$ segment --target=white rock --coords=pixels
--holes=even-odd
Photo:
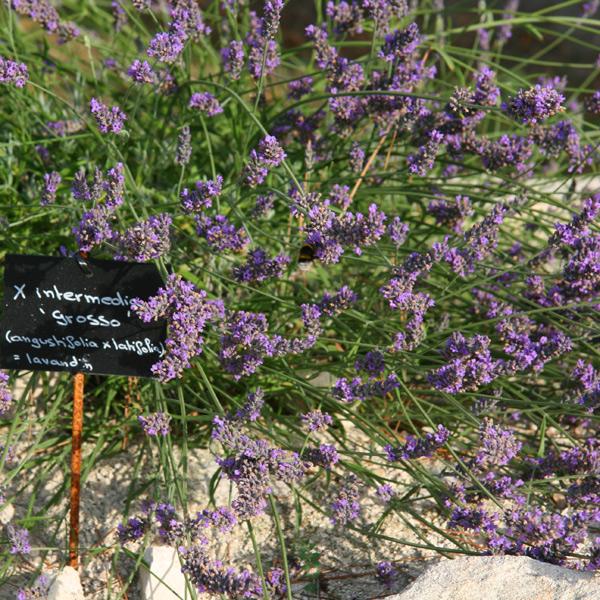
[[[49,589],[48,596],[48,600],[84,600],[84,596],[78,572],[73,568],[69,566],[65,566],[57,575],[54,579]]]
[[[144,560],[148,565],[147,569],[143,564],[140,568],[140,577],[139,575],[141,598],[145,600],[179,600],[191,597],[189,591],[186,596],[186,584],[184,576],[181,572],[181,564],[176,550],[170,547],[153,545],[146,549],[144,556]]]
[[[538,561],[523,556],[473,557],[468,556],[452,560],[443,560],[430,568],[401,593],[386,599],[407,600],[600,600],[600,578],[595,578],[592,573],[579,572]]]
[[[8,503],[4,507],[0,508],[0,524],[5,525],[9,523],[13,519],[15,512],[15,510],[12,504]]]

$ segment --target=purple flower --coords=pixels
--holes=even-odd
[[[376,378],[382,374],[385,368],[385,363],[383,354],[379,351],[370,351],[356,361],[354,366],[357,371],[363,370],[367,372],[371,378]]]
[[[326,14],[333,21],[334,31],[338,34],[348,33],[351,34],[358,34],[362,33],[364,16],[363,10],[359,3],[355,0],[349,2],[342,0],[337,3],[330,0],[327,4],[326,9]]]
[[[163,32],[157,33],[151,41],[147,50],[147,55],[167,64],[173,64],[179,57],[183,51],[185,43],[185,34],[180,30],[175,30],[171,32]]]
[[[336,491],[334,499],[331,503],[330,507],[332,512],[331,521],[334,525],[344,525],[355,520],[359,517],[361,508],[359,501],[359,479],[351,472],[344,480],[340,486]]]
[[[11,0],[10,7],[18,13],[29,17],[34,21],[39,23],[46,31],[52,34],[58,34],[58,43],[62,44],[79,35],[79,30],[74,24],[69,22],[65,23],[61,22],[58,13],[48,0]]]
[[[78,225],[73,227],[72,231],[75,237],[78,247],[81,252],[89,252],[95,247],[113,238],[114,234],[111,224],[114,219],[113,209],[105,203],[98,205],[90,210],[83,213],[82,217]]]
[[[300,481],[305,474],[307,466],[295,452],[289,452],[277,447],[272,447],[265,439],[254,439],[242,431],[243,422],[235,417],[218,417],[213,418],[212,438],[222,444],[227,456],[216,460],[221,467],[223,474],[235,484],[238,493],[231,506],[239,519],[246,519],[263,513],[267,504],[266,496],[272,492],[272,479],[290,484]]]
[[[115,235],[113,241],[117,247],[117,251],[114,256],[115,260],[128,260],[140,262],[144,262],[157,259],[167,254],[171,249],[170,236],[170,228],[172,224],[172,218],[167,213],[162,213],[139,222],[127,229],[124,233]]]
[[[455,332],[447,341],[444,354],[448,361],[446,364],[428,375],[428,380],[436,389],[451,394],[456,394],[463,391],[476,391],[480,386],[491,382],[498,376],[500,363],[492,358],[489,349],[491,340],[485,335],[475,335],[471,338],[465,338],[460,332]]]
[[[421,38],[418,27],[416,23],[411,23],[406,30],[397,30],[385,37],[385,42],[382,48],[379,52],[379,57],[387,62],[404,61],[412,55],[421,42]]]
[[[195,185],[196,189],[191,191],[186,188],[181,192],[181,197],[182,207],[185,212],[194,212],[198,213],[212,206],[212,200],[220,196],[222,189],[223,177],[218,174],[215,180],[197,181]]]
[[[358,295],[351,290],[348,286],[343,286],[333,295],[326,291],[318,305],[321,312],[326,315],[332,317],[336,316],[345,310],[349,309],[351,305],[355,303],[358,299]]]
[[[507,464],[518,455],[522,447],[522,443],[517,440],[513,432],[507,429],[494,425],[491,419],[485,419],[480,427],[480,448],[473,462],[479,470],[487,471],[496,466],[503,466]]]
[[[474,272],[478,264],[490,254],[496,246],[500,227],[509,209],[506,205],[501,204],[494,206],[488,215],[479,223],[475,225],[464,234],[465,247],[459,248],[451,248],[444,252],[444,260],[449,263],[453,271],[462,277]]]
[[[23,63],[19,63],[0,56],[0,84],[11,84],[19,88],[23,88],[26,84],[29,78],[27,66]]]
[[[29,531],[26,529],[16,527],[9,523],[6,528],[7,531],[9,544],[11,545],[9,549],[10,554],[16,554],[27,555],[31,553],[31,547],[29,537]]]
[[[387,32],[391,23],[396,19],[401,19],[409,14],[409,9],[408,4],[406,0],[362,0],[362,6],[366,13],[366,15],[374,20],[376,32]]]
[[[128,21],[127,14],[123,8],[118,0],[112,0],[111,4],[112,12],[114,20],[114,28],[116,32],[119,32],[127,25]]]
[[[393,372],[383,380],[379,381],[370,380],[365,383],[358,377],[349,381],[345,378],[341,378],[337,380],[332,389],[332,395],[337,400],[346,403],[351,403],[357,400],[363,401],[372,397],[384,397],[400,385],[398,378]]]
[[[589,2],[585,2],[582,7],[582,18],[586,18],[594,16],[597,11],[600,4],[600,0],[590,0]]]
[[[443,134],[436,130],[432,130],[429,135],[429,139],[424,145],[420,146],[417,154],[408,156],[409,171],[420,176],[426,176],[429,171],[433,168],[436,156],[438,154],[439,148],[444,139]]]
[[[585,99],[585,107],[588,112],[595,115],[600,115],[600,91],[597,91],[591,96]]]
[[[298,100],[304,96],[312,92],[313,78],[309,76],[306,76],[299,79],[292,81],[288,84],[288,97],[294,99]]]
[[[215,97],[208,92],[204,92],[200,93],[195,93],[191,96],[188,107],[199,111],[205,113],[208,117],[212,117],[223,112],[223,108]]]
[[[245,283],[256,283],[264,281],[268,279],[281,277],[285,269],[290,261],[290,257],[282,254],[278,255],[271,259],[269,259],[265,251],[261,249],[257,249],[252,251],[248,254],[246,262],[242,265],[234,267],[233,272],[233,278],[238,281]]]
[[[303,459],[316,466],[319,466],[329,471],[340,459],[339,455],[334,445],[328,444],[322,444],[317,448],[307,448],[303,454]]]
[[[450,435],[450,431],[442,425],[438,425],[435,433],[426,433],[422,439],[412,435],[408,435],[404,444],[396,447],[388,445],[384,448],[388,461],[395,462],[401,459],[405,460],[426,457],[431,457],[435,451],[446,443]]]
[[[433,200],[428,206],[428,212],[432,214],[436,220],[436,224],[442,224],[451,226],[454,231],[459,233],[465,218],[473,214],[473,211],[470,199],[468,196],[457,195],[453,200],[447,200],[443,199],[437,200]]]
[[[391,588],[398,574],[397,569],[393,566],[391,562],[387,561],[382,561],[377,564],[376,575],[377,580],[388,588]]]
[[[118,133],[123,129],[124,121],[128,118],[123,111],[117,106],[108,107],[95,98],[92,98],[90,102],[90,111],[96,120],[98,128],[101,133]]]
[[[52,172],[44,174],[44,185],[41,196],[40,203],[42,207],[55,202],[57,189],[62,180],[60,174],[53,170]]]
[[[561,104],[565,101],[565,97],[552,87],[543,87],[539,84],[534,87],[527,90],[521,89],[507,104],[503,106],[504,110],[510,115],[523,123],[531,125],[547,119],[565,109]]]
[[[155,437],[159,435],[166,436],[170,433],[170,426],[171,416],[162,412],[157,412],[146,416],[138,416],[138,420],[146,434]]]
[[[193,358],[202,352],[204,341],[202,334],[209,323],[223,318],[225,309],[221,300],[206,300],[207,293],[202,290],[197,290],[193,284],[187,282],[177,275],[172,273],[167,280],[166,285],[158,290],[157,294],[146,301],[137,298],[132,300],[131,305],[133,310],[143,322],[147,323],[161,319],[167,319],[168,335],[166,342],[167,356],[152,366],[152,371],[163,383],[180,376],[189,367]]]
[[[277,140],[274,136],[267,135],[259,142],[258,149],[251,151],[249,160],[244,173],[245,181],[250,187],[254,187],[264,182],[270,170],[280,165],[286,159],[286,154]]]
[[[263,362],[265,356],[272,356],[274,351],[272,342],[267,332],[268,324],[264,314],[240,311],[229,314],[224,324],[224,332],[221,338],[221,345],[219,356],[222,367],[228,372],[234,375],[236,380],[254,373]]]
[[[203,215],[196,216],[196,231],[199,236],[205,238],[211,248],[220,252],[226,250],[241,251],[248,241],[244,228],[236,229],[234,225],[223,215],[218,214],[213,218]]]
[[[405,242],[407,238],[409,231],[409,226],[405,223],[402,222],[400,218],[396,216],[392,220],[388,225],[387,230],[388,235],[392,241],[396,248],[400,248]]]
[[[229,73],[232,79],[236,80],[239,79],[244,63],[244,49],[243,42],[234,40],[229,43],[230,44],[221,50],[221,55],[225,72]]]
[[[262,27],[262,32],[265,37],[269,38],[273,38],[276,34],[278,30],[281,16],[281,12],[284,4],[283,0],[266,0],[264,7],[264,13]]]
[[[258,195],[256,199],[255,205],[251,212],[251,216],[259,218],[267,216],[273,208],[274,202],[274,193],[269,193],[265,195]]]
[[[205,510],[197,513],[195,518],[190,520],[188,527],[192,529],[205,529],[209,527],[213,527],[221,533],[228,533],[237,525],[238,521],[237,517],[234,511],[228,507],[222,506],[213,511]],[[201,537],[197,533],[192,537]]]
[[[244,421],[254,422],[259,418],[264,404],[264,391],[260,388],[258,388],[253,392],[248,393],[246,402],[242,408],[235,413],[235,418]]]
[[[181,552],[182,558],[182,571],[199,593],[208,593],[212,595],[219,595],[231,598],[259,598],[263,596],[261,579],[250,571],[246,569],[239,570],[225,566],[221,561],[209,559],[204,546],[194,546],[187,548],[183,548]]]
[[[353,142],[350,150],[349,157],[349,162],[351,170],[356,173],[360,173],[362,171],[365,159],[365,152],[357,142]]]
[[[150,64],[146,60],[142,61],[135,59],[128,69],[127,74],[135,83],[142,84],[155,84],[157,81],[157,76]]]
[[[16,596],[17,600],[41,600],[47,598],[50,585],[50,580],[48,576],[42,573],[36,580],[33,586],[28,588],[20,588]]]
[[[481,155],[482,161],[487,170],[494,172],[502,168],[513,167],[517,172],[521,172],[525,170],[527,161],[531,157],[532,151],[532,144],[530,138],[516,135],[508,135],[504,134],[497,139],[492,141],[486,140],[477,148],[477,152]]]
[[[332,417],[328,413],[324,413],[319,409],[306,413],[301,415],[303,425],[311,432],[319,431],[327,429],[333,422]]]
[[[192,154],[191,137],[190,129],[188,125],[184,125],[181,129],[179,135],[175,155],[175,164],[182,166],[187,165],[189,162]]]
[[[502,16],[502,20],[505,21],[514,19],[515,14],[519,8],[520,0],[507,0]],[[504,24],[499,29],[497,39],[499,44],[501,45],[507,42],[512,36],[512,24]]]
[[[387,483],[381,485],[376,488],[376,494],[379,499],[386,504],[391,502],[396,496],[396,492],[391,484]]]
[[[117,528],[117,534],[120,544],[123,546],[129,542],[134,542],[144,537],[149,525],[148,521],[146,519],[134,518],[129,518],[126,525],[119,524]]]
[[[344,185],[334,184],[331,189],[328,195],[329,202],[333,205],[338,207],[345,211],[348,209],[353,199],[350,196],[350,190],[349,186]]]

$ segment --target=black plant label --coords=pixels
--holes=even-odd
[[[165,353],[166,324],[163,320],[145,324],[131,308],[131,300],[137,297],[145,300],[156,293],[163,283],[155,265],[68,257],[53,257],[9,254],[5,256],[4,275],[4,309],[0,326],[0,366],[9,369],[77,372],[152,377],[150,369]]]

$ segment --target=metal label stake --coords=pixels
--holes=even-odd
[[[82,432],[83,420],[84,373],[75,373],[73,381],[73,406],[72,429],[71,468],[70,507],[69,557],[69,566],[78,569],[79,533],[80,493]]]

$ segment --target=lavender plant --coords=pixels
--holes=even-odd
[[[597,3],[574,0],[534,12],[517,1],[452,3],[361,0],[310,3],[311,21],[292,44],[286,35],[294,2],[108,0],[96,2],[13,0],[0,6],[0,94],[1,234],[3,251],[54,255],[60,247],[122,261],[155,262],[165,281],[156,296],[131,306],[140,321],[167,320],[166,355],[153,366],[154,380],[129,381],[112,377],[93,382],[86,407],[87,468],[118,451],[153,457],[157,466],[150,484],[133,468],[123,517],[83,562],[103,552],[130,559],[134,569],[149,542],[158,541],[176,548],[192,592],[232,598],[292,598],[292,585],[319,580],[319,565],[297,550],[305,507],[323,514],[323,528],[340,539],[359,533],[382,551],[381,560],[367,566],[384,589],[391,589],[402,567],[394,561],[396,547],[414,546],[425,552],[523,555],[576,569],[600,568],[600,365],[597,346],[600,339],[600,194],[597,180],[600,48],[589,34],[598,28]],[[69,377],[34,374],[21,395],[13,395],[13,378],[0,371],[0,507],[13,502],[18,510],[0,537],[0,577],[22,598],[45,597],[47,584],[40,576],[44,559],[64,564],[66,496],[46,496],[36,479],[62,467]],[[214,471],[208,499],[192,496],[187,459],[203,448],[211,449]],[[253,565],[214,554],[213,536],[252,541]],[[252,527],[271,519],[278,547],[261,549]],[[559,69],[552,50],[574,46],[577,59]],[[416,536],[409,539],[384,530],[398,516]],[[29,394],[37,386],[45,389],[32,426]],[[531,37],[527,59],[519,55],[516,30]],[[216,491],[227,490],[227,504],[216,504]],[[121,596],[133,582],[133,575],[120,583]]]

